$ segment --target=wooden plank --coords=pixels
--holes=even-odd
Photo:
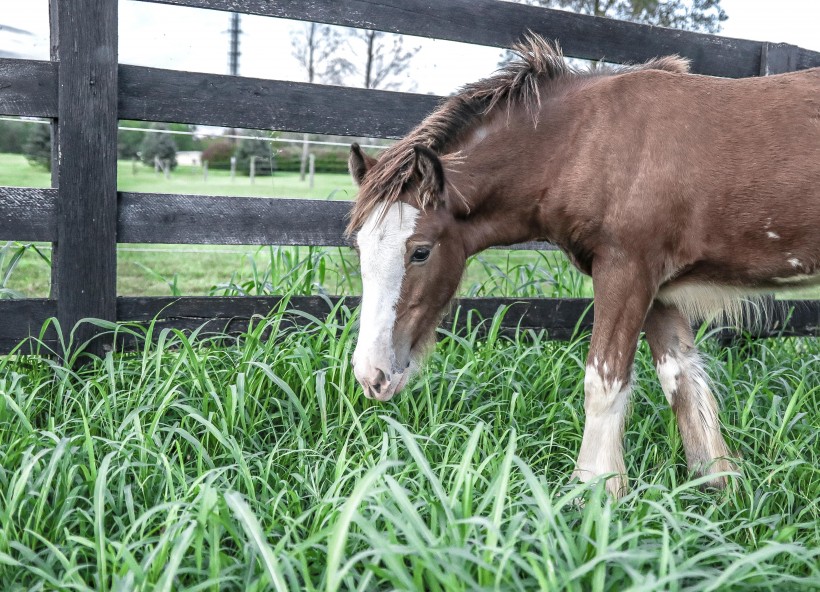
[[[797,57],[796,58],[796,65],[795,70],[802,70],[820,66],[820,52],[798,47],[796,50]]]
[[[644,61],[653,57],[677,53],[692,59],[693,71],[708,75],[738,77],[758,75],[760,68],[761,42],[743,40],[651,26],[495,0],[448,0],[444,3],[419,0],[247,0],[240,3],[235,0],[148,0],[159,3],[303,20],[500,47],[506,47],[530,30],[551,39],[558,39],[568,56],[621,63]],[[820,52],[806,52],[801,67],[820,65]]]
[[[57,87],[58,63],[43,61],[0,58],[0,115],[35,117],[55,117],[57,113]]]
[[[252,297],[119,297],[117,303],[118,321],[130,321],[145,322],[154,319],[166,320],[171,319],[190,319],[200,323],[204,320],[215,319],[229,319],[236,318],[247,319],[257,316],[265,316],[281,305],[283,296],[256,296]],[[338,300],[338,296],[327,299],[310,296],[292,298],[295,308],[311,314],[318,315],[327,314]],[[352,305],[357,305],[359,299],[351,298]]]
[[[173,327],[192,330],[205,326],[205,331],[240,333],[248,328],[248,320],[255,317],[260,318],[279,308],[282,302],[282,296],[223,298],[195,297],[174,298],[170,297],[118,298],[118,320],[145,324],[155,319],[160,327]],[[502,324],[503,332],[508,335],[520,330],[547,331],[549,339],[568,340],[576,333],[576,327],[585,331],[591,328],[592,316],[591,299],[497,298],[464,298],[456,300],[451,313],[444,319],[443,326],[448,329],[462,330],[469,326],[476,326],[480,319],[490,319],[502,307],[507,309]],[[752,332],[755,337],[780,336],[820,336],[820,301],[784,301],[779,303],[768,326]],[[298,296],[289,299],[289,310],[297,310],[320,319],[325,319],[339,301],[339,297]],[[287,315],[288,322],[295,326],[305,325],[308,321],[307,316]],[[359,305],[359,297],[348,297],[343,304],[352,309]]]
[[[57,308],[55,300],[43,299],[23,299],[21,300],[0,300],[0,354],[5,355],[12,351],[19,353],[30,353],[38,351],[37,342],[29,339],[39,340],[43,326],[47,319],[55,317]],[[43,335],[42,344],[56,351],[58,340],[55,332],[51,326]],[[45,354],[52,353],[47,350],[38,350]],[[22,347],[17,347],[26,339]]]
[[[350,246],[344,235],[351,202],[279,198],[259,198],[122,192],[119,196],[118,243],[175,244]],[[514,250],[554,250],[555,246],[541,242],[531,242],[503,248]]]
[[[175,328],[190,331],[204,327],[203,333],[225,333],[235,335],[247,330],[249,319],[266,315],[281,306],[282,296],[217,298],[203,297],[121,297],[117,299],[117,318],[121,321],[134,322],[145,325],[153,319],[158,320],[154,328]],[[549,299],[472,298],[459,300],[442,325],[449,330],[455,326],[459,331],[483,318],[490,319],[500,307],[510,307],[502,323],[503,333],[510,335],[518,328],[537,331],[547,329],[550,339],[567,340],[575,333],[576,323],[583,330],[589,329],[592,317],[588,299]],[[54,300],[40,299],[0,300],[0,353],[6,354],[28,337],[38,337],[46,320],[56,315],[57,305]],[[820,301],[798,301],[779,301],[771,325],[755,336],[820,336]],[[326,319],[339,297],[301,296],[290,298],[290,308],[320,319]],[[51,327],[44,335],[44,344],[56,354],[62,354],[55,330]],[[286,321],[291,327],[307,325],[309,319],[303,315],[289,314]],[[359,298],[348,297],[343,305],[351,309],[359,305]],[[36,343],[30,342],[18,353],[36,352]],[[136,344],[132,339],[123,344],[132,348]],[[469,311],[476,311],[471,318]]]
[[[820,300],[775,300],[773,313],[769,319],[768,326],[751,332],[754,334],[765,336],[813,336],[820,337]]]
[[[253,297],[118,297],[118,320],[145,322],[154,319],[189,319],[197,323],[211,319],[247,319],[256,316],[264,316],[280,306],[284,296],[260,296]],[[526,330],[546,327],[573,328],[590,304],[590,299],[504,298],[464,298],[455,300],[453,312],[446,317],[445,324],[456,319],[460,326],[468,322],[465,316],[456,310],[459,306],[467,310],[473,310],[483,318],[491,318],[500,307],[509,307],[504,325],[512,328],[520,326]],[[339,301],[341,297],[305,296],[289,297],[290,308],[323,319]],[[346,297],[345,306],[355,308],[359,305],[360,297]]]
[[[118,240],[123,243],[220,244],[231,245],[301,245],[338,246],[348,244],[343,235],[350,203],[299,199],[220,197],[192,195],[178,195],[123,193],[119,197],[120,204]]]
[[[270,129],[362,137],[401,138],[436,107],[439,99],[435,96],[360,89],[166,70],[122,65],[119,69],[119,110],[121,119],[174,122],[254,129]]]
[[[113,320],[116,316],[116,228],[117,214],[116,191],[117,155],[117,3],[106,0],[51,0],[51,18],[56,21],[56,38],[51,38],[59,59],[58,135],[56,179],[58,191],[57,208],[57,239],[53,256],[53,294],[57,301],[57,315],[65,332],[87,317]],[[83,343],[96,335],[96,328],[84,322],[75,334],[75,343]],[[105,342],[98,338],[88,351],[103,354]]]
[[[144,324],[155,320],[160,328],[172,327],[190,331],[201,328],[201,332],[237,334],[247,330],[250,318],[260,319],[282,306],[283,296],[261,297],[146,297],[140,298],[122,297],[118,298],[118,320],[133,321]],[[481,319],[490,319],[500,307],[509,307],[502,325],[505,333],[510,334],[518,328],[540,330],[547,328],[551,338],[563,340],[571,338],[575,327],[591,303],[585,299],[528,299],[468,298],[459,300],[442,323],[443,328],[460,330],[481,324]],[[297,296],[288,299],[288,310],[303,313],[286,315],[286,326],[294,327],[309,324],[309,316],[325,320],[339,301],[339,297]],[[343,304],[350,308],[358,307],[359,297],[348,297]],[[581,324],[582,329],[589,328],[592,317],[590,313]]]
[[[531,298],[464,298],[456,300],[454,309],[444,320],[444,327],[458,331],[475,325],[476,321],[482,319],[492,319],[495,314],[501,310],[505,310],[502,326],[502,334],[510,335],[519,330],[547,331],[549,338],[555,340],[569,340],[576,332],[576,327],[582,331],[592,329],[592,301],[588,299],[569,298],[565,299]]]
[[[56,237],[56,205],[57,191],[53,189],[7,187],[0,187],[0,237],[4,240],[31,241],[53,241]]]

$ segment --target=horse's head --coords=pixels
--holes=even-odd
[[[394,199],[376,201],[374,197],[384,164],[366,156],[355,143],[351,150],[349,165],[352,176],[360,188],[357,207],[362,215],[352,234],[360,255],[363,288],[359,335],[352,361],[355,375],[368,398],[386,401],[401,390],[435,341],[435,329],[445,308],[457,289],[465,265],[466,251],[458,229],[461,212],[448,194],[443,168],[438,156],[431,149],[418,145],[412,148],[399,185],[395,187]],[[364,208],[363,200],[371,200],[370,208]]]

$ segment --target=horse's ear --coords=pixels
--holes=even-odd
[[[444,168],[438,155],[432,150],[426,146],[417,143],[414,147],[415,159],[413,176],[418,184],[420,205],[423,208],[429,205],[434,207],[443,206],[455,216],[462,217],[469,214],[469,208],[463,199],[456,199],[446,189]]]
[[[426,146],[417,143],[414,147],[415,160],[414,165],[414,176],[418,184],[420,204],[422,208],[431,205],[435,207],[443,204],[444,200],[445,179],[443,166],[437,154]]]
[[[361,184],[368,170],[376,163],[376,159],[365,154],[357,143],[352,143],[348,163],[348,167],[352,177],[357,186]]]

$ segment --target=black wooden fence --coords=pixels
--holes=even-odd
[[[51,117],[55,141],[52,189],[0,188],[0,238],[27,241],[53,242],[51,299],[0,300],[0,351],[7,352],[27,336],[37,336],[44,321],[55,316],[65,330],[84,318],[126,321],[160,320],[160,325],[193,329],[207,322],[213,329],[242,330],[253,315],[265,314],[279,303],[278,297],[208,298],[137,298],[116,296],[116,243],[343,245],[344,218],[350,204],[291,199],[257,199],[116,192],[117,122],[124,119],[388,138],[401,137],[437,105],[438,97],[174,71],[117,64],[117,1],[108,0],[50,0],[51,62],[0,58],[0,115]],[[529,30],[560,41],[567,56],[617,62],[637,62],[674,52],[692,59],[693,72],[728,77],[756,76],[820,66],[820,54],[791,45],[741,40],[659,28],[492,0],[244,0],[144,0],[160,3],[311,21],[501,47],[506,47]],[[586,300],[466,299],[460,303],[489,317],[502,305],[513,305],[504,322],[509,326],[546,329],[556,338],[568,337],[590,303]],[[817,302],[798,302],[767,330],[775,334],[820,335],[820,307]],[[327,300],[316,297],[292,298],[293,307],[321,316],[329,311]],[[98,329],[87,323],[78,327],[77,342],[92,338]],[[102,337],[92,349],[101,352],[111,337]],[[54,332],[45,334],[46,345],[57,346]]]

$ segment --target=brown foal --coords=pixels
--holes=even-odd
[[[677,57],[661,58],[633,68],[581,73],[567,66],[557,47],[533,35],[515,47],[519,58],[491,78],[469,85],[447,100],[419,126],[375,161],[353,145],[349,167],[360,189],[349,227],[360,251],[363,286],[360,333],[353,360],[355,374],[368,397],[386,401],[402,389],[434,340],[435,327],[458,286],[467,257],[491,246],[546,239],[561,248],[579,270],[592,276],[595,300],[594,323],[585,379],[585,428],[574,475],[584,481],[608,474],[607,488],[617,495],[627,486],[622,439],[635,353],[641,330],[645,332],[664,392],[675,413],[690,468],[698,474],[715,475],[710,484],[722,487],[732,461],[720,431],[717,406],[694,343],[691,322],[723,315],[732,320],[739,316],[741,299],[785,287],[820,286],[820,69],[762,78],[731,80],[689,74],[687,62]]]

